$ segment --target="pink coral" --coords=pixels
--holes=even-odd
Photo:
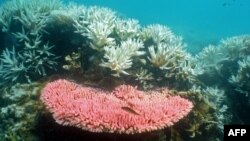
[[[131,134],[162,129],[171,126],[189,113],[193,106],[191,102],[178,96],[172,96],[166,95],[166,89],[164,94],[156,91],[146,92],[140,91],[133,87],[126,85],[122,85],[118,87],[112,92],[104,91],[100,89],[88,87],[84,87],[68,81],[66,80],[58,80],[47,84],[42,91],[41,100],[53,115],[56,122],[62,125],[66,125],[78,127],[93,132],[110,132]]]

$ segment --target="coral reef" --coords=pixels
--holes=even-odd
[[[250,46],[249,41],[250,43],[250,39],[249,35],[240,35],[242,36],[237,36],[222,40],[220,44],[216,46],[212,45],[210,45],[206,47],[195,57],[194,62],[196,64],[200,67],[199,68],[203,69],[203,74],[202,78],[203,80],[203,76],[211,76],[210,81],[207,81],[207,85],[213,84],[218,85],[222,85],[227,82],[231,75],[235,74],[237,71],[237,62],[250,54],[249,50]],[[219,82],[218,80],[224,80],[223,82]]]
[[[3,84],[13,82],[18,82],[16,81],[23,82],[31,82],[32,79],[36,77],[38,77],[34,75],[46,76],[46,70],[49,69],[56,70],[55,66],[57,65],[56,59],[57,60],[59,56],[55,56],[50,50],[54,47],[47,44],[41,45],[40,36],[36,37],[35,41],[25,42],[25,45],[23,49],[18,51],[18,53],[17,54],[16,49],[14,46],[10,52],[8,48],[4,50],[0,58],[2,62],[2,66],[0,70],[0,78],[5,81],[2,82]]]
[[[34,130],[35,126],[36,118],[40,109],[42,108],[39,101],[38,100],[41,87],[41,83],[33,83],[29,84],[16,84],[9,88],[5,88],[0,90],[1,92],[0,116],[1,123],[0,124],[0,136],[1,140],[5,141],[10,140],[35,140],[35,135],[33,135],[31,131]]]
[[[76,69],[82,72],[85,71],[100,70],[101,75],[107,75],[111,77],[113,76],[121,79],[125,78],[131,80],[138,85],[145,89],[149,89],[155,86],[162,86],[166,85],[170,87],[174,87],[180,89],[189,89],[192,82],[196,81],[195,76],[200,75],[200,68],[188,60],[192,59],[191,55],[184,50],[186,45],[183,42],[181,37],[174,34],[169,27],[157,24],[141,27],[138,21],[133,19],[123,19],[117,16],[115,12],[110,9],[101,7],[92,7],[82,7],[76,8],[79,14],[79,18],[74,18],[74,22],[75,32],[81,35],[84,41],[80,48],[80,56],[71,61],[78,64],[70,64],[76,66],[80,66],[85,69]],[[67,65],[71,65],[67,63],[64,66],[67,71],[74,71],[74,67]],[[153,79],[144,78],[149,74]],[[175,85],[171,83],[176,82]],[[183,83],[178,85],[177,83]]]
[[[225,113],[229,114],[231,118],[230,118],[232,123],[249,123],[248,116],[246,116],[242,110],[242,106],[246,112],[249,108],[249,100],[248,95],[249,91],[247,82],[249,79],[248,75],[249,73],[249,51],[250,43],[249,45],[250,40],[249,35],[240,35],[242,36],[237,36],[222,40],[220,44],[216,46],[214,45],[210,45],[204,48],[202,52],[201,52],[195,57],[194,62],[196,64],[204,71],[197,79],[202,82],[202,87],[208,86],[213,87],[218,87],[225,91],[225,98],[222,98],[224,104],[229,106],[225,106],[221,105],[221,107],[218,111],[217,115],[218,119],[223,119],[223,116],[219,113]],[[215,91],[211,91],[218,96],[219,94]],[[216,105],[216,100],[212,100],[215,104],[212,105]],[[208,92],[208,95],[206,94],[208,97],[210,92]],[[231,112],[233,111],[240,111],[238,112]]]
[[[136,19],[124,18],[109,8],[94,6],[87,7],[71,3],[65,5],[59,0],[38,0],[34,1],[24,0],[10,0],[3,3],[0,7],[0,87],[1,91],[0,100],[1,111],[0,138],[6,140],[17,140],[32,138],[31,131],[36,121],[35,114],[40,111],[32,112],[36,109],[40,109],[37,98],[41,85],[35,82],[59,79],[61,78],[73,80],[80,84],[91,86],[78,86],[79,89],[88,89],[97,93],[90,96],[96,98],[98,94],[108,99],[126,102],[115,96],[118,90],[114,91],[110,94],[110,91],[122,84],[136,86],[139,90],[126,86],[134,94],[142,93],[143,97],[155,97],[155,93],[160,96],[167,86],[171,90],[169,97],[174,98],[179,96],[184,97],[192,102],[194,106],[193,110],[187,116],[164,131],[155,133],[163,140],[223,140],[222,131],[224,123],[249,124],[250,116],[245,114],[250,110],[249,88],[250,54],[250,35],[240,35],[221,40],[219,44],[205,46],[201,52],[193,56],[186,50],[186,45],[181,36],[175,34],[168,26],[156,24],[142,26]],[[124,105],[123,112],[135,117],[139,110]],[[60,126],[51,120],[50,114],[44,114],[56,128],[53,133],[59,128],[70,130],[72,128]],[[56,140],[56,135],[52,135],[45,130],[40,135],[47,136],[47,140]],[[123,93],[120,98],[126,97],[130,99],[131,95]],[[126,129],[116,128],[115,132],[122,132]],[[160,106],[162,101],[159,101],[152,106]],[[94,137],[102,135],[95,134],[92,140],[99,140]],[[121,108],[113,108],[114,111],[121,111]],[[104,93],[111,96],[105,97],[100,93]],[[163,124],[156,127],[163,127],[168,125]],[[48,135],[55,136],[55,138],[51,139]],[[44,126],[50,129],[50,124]],[[87,114],[81,111],[80,115]]]
[[[6,34],[12,34],[14,42],[13,43],[14,47],[10,50],[11,47],[7,46],[3,52],[1,56],[2,65],[0,72],[0,79],[4,80],[3,84],[4,83],[17,82],[31,82],[32,80],[37,78],[37,75],[44,76],[47,74],[46,71],[51,70],[56,70],[57,60],[59,56],[55,56],[52,52],[54,46],[49,43],[50,42],[44,43],[42,36],[49,33],[45,31],[47,19],[51,12],[52,11],[60,8],[62,5],[60,1],[56,0],[45,1],[41,0],[31,2],[27,0],[13,0],[5,3],[1,6],[0,15],[0,24],[3,32],[6,32]]]
[[[60,1],[58,0],[45,0],[47,1],[41,0],[34,1],[24,0],[13,0],[5,2],[1,7],[0,14],[0,24],[3,32],[11,32],[15,22],[20,22],[22,26],[26,29],[29,29],[31,34],[34,35],[38,34],[43,31],[43,29],[45,26],[46,18],[50,13],[52,10],[59,9],[62,5]]]
[[[232,119],[232,114],[231,116],[228,110],[228,104],[229,104],[226,100],[226,96],[224,90],[216,88],[208,87],[207,87],[203,89],[199,87],[195,86],[193,86],[193,88],[188,92],[193,93],[201,96],[198,97],[202,97],[203,100],[210,109],[210,110],[215,111],[213,113],[210,111],[210,114],[214,116],[213,117],[212,119],[207,118],[207,122],[210,123],[211,123],[209,126],[212,124],[213,124],[218,127],[217,129],[219,130],[221,134],[223,133],[224,129],[224,124],[229,123],[230,123]]]

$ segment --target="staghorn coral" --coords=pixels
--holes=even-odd
[[[204,93],[204,99],[209,106],[217,111],[221,111],[226,112],[226,111],[228,108],[228,106],[224,104],[225,98],[225,94],[224,90],[219,89],[216,87],[214,88],[210,87],[206,87],[206,88],[201,90],[201,93]],[[218,124],[218,127],[220,127],[221,130],[223,130],[223,119],[221,119],[222,121],[218,121],[218,123],[220,122],[220,124]],[[223,115],[223,113],[218,112],[215,114],[219,114]]]
[[[137,71],[141,68],[146,69],[148,73],[152,74],[152,78],[160,83],[166,80],[170,83],[173,79],[177,81],[187,81],[184,83],[190,83],[194,80],[194,76],[199,74],[200,67],[198,67],[189,61],[191,57],[184,49],[185,45],[183,42],[181,37],[177,36],[171,31],[169,27],[157,24],[148,26],[141,28],[137,21],[132,19],[123,19],[116,16],[114,11],[106,8],[95,7],[83,8],[80,18],[75,20],[76,33],[80,33],[83,37],[87,38],[86,45],[83,46],[85,54],[81,54],[82,59],[86,56],[85,60],[92,61],[87,64],[93,63],[93,67],[99,69],[97,65],[111,70],[111,74],[116,77],[121,77],[121,73],[133,78],[134,80],[142,84],[145,88],[153,86],[150,81],[147,82],[139,76],[143,74]],[[129,47],[125,47],[124,43],[129,42],[137,42],[136,45],[125,45]],[[141,55],[132,55],[139,50],[140,54]],[[103,71],[105,73],[110,74],[110,72]],[[88,49],[88,48],[93,49],[94,52]],[[138,46],[144,46],[139,49]],[[82,62],[81,64],[86,64]]]
[[[250,76],[250,58],[249,56],[239,61],[238,62],[239,68],[237,72],[237,74],[233,75],[229,78],[229,82],[234,85],[236,91],[241,92],[239,93],[245,94],[248,98],[248,96],[250,92],[250,88],[249,90],[250,86],[249,84]],[[250,104],[250,100],[249,98],[249,102]]]
[[[59,9],[62,5],[60,1],[58,0],[38,0],[34,1],[24,0],[12,0],[6,2],[1,6],[0,15],[0,25],[2,25],[2,31],[7,32],[9,32],[11,27],[10,28],[11,24],[12,23],[16,20],[20,22],[24,28],[31,30],[30,31],[30,33],[34,35],[41,32],[45,26],[46,22],[46,18],[50,13],[52,10]]]
[[[157,47],[152,46],[148,47],[149,52],[150,56],[149,55],[148,59],[152,64],[152,65],[161,69],[170,69],[170,67],[174,66],[174,63],[180,58],[185,56],[177,56],[180,55],[185,55],[183,54],[178,54],[178,52],[183,52],[181,51],[182,47],[182,44],[178,44],[171,46],[167,44],[163,43],[161,43],[156,46]]]
[[[119,39],[123,41],[128,39],[130,38],[134,38],[138,36],[139,36],[139,32],[141,27],[140,27],[139,23],[140,22],[134,19],[121,19],[119,18],[115,20],[114,34],[116,34],[117,35]]]
[[[208,71],[212,69],[216,69],[219,70],[221,66],[220,62],[225,61],[223,60],[227,60],[227,58],[225,54],[221,52],[220,51],[218,47],[212,45],[208,45],[210,46],[205,47],[202,51],[195,56],[195,60],[194,61],[197,65],[201,67],[205,70]]]
[[[27,73],[28,69],[29,68],[26,68],[22,59],[21,60],[22,56],[20,54],[16,53],[14,46],[11,51],[7,49],[4,50],[2,54],[0,59],[2,63],[1,62],[0,73],[0,79],[2,80],[1,85],[2,85],[8,82],[15,82],[20,79],[23,79],[23,77],[29,80],[29,78],[26,73]]]
[[[172,81],[171,83],[175,82],[178,83],[183,82],[185,83],[179,85],[185,86],[187,83],[191,83],[196,78],[194,77],[200,74],[200,72],[197,72],[201,69],[199,67],[195,65],[191,62],[192,58],[190,54],[189,54],[183,49],[184,45],[181,41],[181,39],[179,39],[174,42],[170,44],[163,42],[162,42],[157,45],[148,47],[148,54],[146,54],[147,59],[148,61],[146,64],[147,67],[153,74],[154,79],[160,82],[167,81]]]
[[[185,51],[184,49],[186,45],[183,43],[182,38],[174,34],[168,27],[156,24],[157,25],[151,25],[146,27],[142,29],[141,33],[139,33],[139,38],[143,40],[145,45],[145,49],[148,49],[147,53],[145,56],[146,63],[142,64],[146,66],[146,69],[150,71],[153,75],[154,80],[157,80],[159,83],[166,85],[166,83],[161,83],[162,81],[173,83],[169,81],[174,81],[177,83],[183,82],[178,86],[184,86],[192,82],[199,73],[200,67],[193,64],[190,60],[192,60],[192,56]]]
[[[204,48],[199,54],[195,56],[193,63],[203,70],[203,73],[198,79],[202,81],[207,85],[223,85],[229,81],[227,81],[233,74],[237,73],[238,67],[237,68],[237,63],[240,59],[244,58],[249,55],[249,45],[250,40],[249,35],[243,35],[239,36],[236,36],[222,40],[219,45],[215,46],[216,45],[210,45]],[[209,76],[209,79],[206,78]]]
[[[229,60],[233,60],[244,57],[245,56],[250,55],[250,35],[239,35],[241,36],[236,36],[232,37],[222,40],[219,46],[220,50],[220,53],[226,54],[225,55]]]
[[[2,53],[1,59],[3,62],[2,64],[3,66],[0,71],[1,72],[0,79],[4,79],[4,83],[13,82],[21,82],[25,81],[30,82],[34,78],[39,78],[35,75],[40,75],[45,76],[48,69],[54,69],[57,64],[56,60],[58,59],[58,56],[55,56],[51,51],[54,46],[50,46],[49,42],[43,43],[42,35],[47,32],[44,30],[47,23],[47,18],[53,10],[59,9],[62,5],[59,0],[39,0],[35,1],[21,0],[11,0],[4,3],[1,7],[0,25],[3,25],[2,29],[6,34],[10,34],[14,36],[13,43],[14,47],[13,47],[12,51],[8,51],[10,47],[6,46],[4,47],[5,49]]]
[[[203,70],[203,74],[197,78],[200,83],[195,83],[203,87],[220,87],[221,90],[213,89],[203,89],[204,97],[206,101],[212,108],[218,110],[213,114],[214,120],[218,126],[217,127],[220,132],[223,128],[222,124],[229,123],[249,123],[249,116],[245,114],[249,109],[249,87],[248,83],[249,77],[249,48],[249,35],[242,35],[228,38],[223,40],[217,45],[210,45],[197,55],[194,61],[195,65],[196,64]],[[223,97],[221,89],[225,93]]]
[[[139,36],[143,41],[153,40],[154,45],[155,44],[158,44],[162,42],[169,42],[167,43],[173,42],[173,39],[174,41],[176,37],[175,36],[170,29],[170,28],[167,27],[159,24],[153,24],[155,25],[150,25],[142,29],[142,31]]]
[[[197,83],[197,76],[198,76],[202,75],[204,70],[199,65],[195,64],[193,64],[192,60],[193,58],[191,56],[187,55],[187,60],[182,62],[179,67],[178,70],[178,71],[175,76],[176,80],[180,83],[183,82],[187,82],[191,84],[192,85],[196,83]]]
[[[90,40],[90,47],[98,51],[102,51],[104,46],[109,45],[113,45],[114,43],[114,38],[110,37],[110,36],[113,31],[115,26],[114,22],[116,18],[115,13],[109,9],[107,8],[94,7],[90,7],[90,8],[82,10],[82,15],[80,19],[79,20],[75,20],[75,26],[77,30],[76,32],[86,37]]]
[[[55,66],[57,65],[56,59],[57,61],[58,57],[59,56],[55,56],[52,52],[51,54],[51,49],[55,46],[49,46],[49,44],[48,43],[43,45],[41,41],[40,40],[40,36],[36,36],[36,40],[30,40],[30,38],[28,42],[25,42],[25,47],[17,53],[14,46],[10,52],[9,49],[5,49],[2,54],[0,58],[2,62],[0,70],[0,79],[1,79],[5,80],[1,83],[18,82],[18,81],[22,82],[24,81],[28,82],[32,82],[31,81],[35,75],[45,76],[48,69],[56,70]]]
[[[202,66],[206,69],[213,68],[220,69],[221,65],[226,61],[236,61],[240,58],[244,57],[250,54],[249,50],[250,46],[250,36],[248,35],[243,35],[239,36],[236,36],[222,40],[218,46],[210,45],[206,47],[195,57],[196,59],[196,63],[197,63]]]
[[[23,54],[22,59],[24,59],[27,67],[28,67],[30,71],[37,73],[40,75],[45,76],[46,74],[46,69],[49,69],[56,70],[55,65],[56,67],[57,63],[56,61],[59,57],[52,53],[51,52],[51,51],[54,46],[49,46],[49,43],[45,44],[42,44],[41,40],[40,42],[40,36],[36,36],[35,40],[34,40],[30,42],[25,42],[25,46],[23,51],[22,54]]]
[[[41,100],[53,115],[57,123],[68,126],[75,126],[87,131],[96,132],[121,133],[122,134],[132,134],[159,130],[172,125],[188,114],[193,107],[192,103],[178,96],[169,96],[170,92],[167,88],[164,92],[151,91],[146,93],[138,90],[132,86],[126,85],[117,86],[111,93],[99,89],[88,87],[81,87],[74,83],[63,80],[57,80],[46,85],[42,92]]]
[[[129,40],[121,42],[121,45],[117,47],[112,47],[106,46],[104,47],[105,53],[103,62],[100,65],[100,66],[109,68],[117,73],[113,74],[115,76],[120,76],[121,73],[124,74],[128,75],[130,73],[128,73],[124,70],[131,68],[132,64],[132,57],[136,56],[140,56],[144,54],[145,52],[139,50],[142,48],[143,48],[143,43],[139,40],[127,39]]]

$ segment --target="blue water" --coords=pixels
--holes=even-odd
[[[74,0],[75,2],[83,4],[88,6],[93,5],[103,6],[108,7],[118,12],[119,15],[130,18],[134,18],[139,20],[141,25],[146,25],[156,23],[163,24],[169,26],[173,31],[175,33],[182,36],[188,45],[188,49],[192,51],[198,50],[203,47],[209,44],[213,44],[217,43],[220,39],[232,36],[243,34],[250,34],[250,0],[182,0]]]

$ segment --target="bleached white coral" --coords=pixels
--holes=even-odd
[[[176,61],[177,61],[181,58],[185,57],[185,54],[182,49],[183,48],[183,44],[180,42],[176,42],[178,43],[170,45],[165,43],[160,43],[156,46],[152,46],[148,47],[149,54],[148,59],[151,63],[152,65],[161,69],[170,69],[170,67],[174,67]]]
[[[224,90],[218,89],[216,86],[215,88],[211,87],[205,87],[207,88],[203,90],[204,94],[205,94],[204,96],[208,103],[210,103],[210,106],[214,107],[216,110],[216,108],[221,106],[222,103],[225,99],[225,94]]]
[[[175,73],[175,78],[178,80],[184,81],[188,81],[188,82],[192,83],[196,82],[196,77],[204,73],[203,67],[202,69],[199,65],[193,64],[193,62],[189,60],[192,60],[192,58],[187,56],[186,61],[181,62],[178,68],[176,69],[178,70],[176,74]]]
[[[128,39],[127,41],[122,41],[120,46],[106,46],[104,47],[105,53],[103,62],[100,65],[100,66],[109,68],[110,69],[116,73],[112,75],[119,77],[121,75],[119,74],[124,74],[128,75],[130,73],[126,72],[126,69],[129,69],[132,65],[132,57],[137,56],[143,55],[144,53],[145,52],[138,50],[142,48],[143,48],[143,43],[139,40]]]
[[[142,29],[142,32],[140,34],[140,38],[144,41],[151,39],[153,40],[155,44],[158,44],[164,41],[165,42],[171,42],[176,38],[175,36],[170,29],[170,28],[167,27],[162,25],[156,24],[152,25],[150,25]]]
[[[204,89],[201,88],[201,87],[194,85],[188,92],[195,93],[201,96],[208,105],[215,110],[214,115],[214,121],[208,120],[210,121],[205,121],[203,122],[214,123],[217,127],[219,129],[223,132],[224,124],[231,122],[232,115],[229,112],[227,102],[225,97],[226,97],[224,90],[220,89],[216,87],[207,87]]]
[[[250,81],[250,58],[249,56],[239,61],[238,62],[239,68],[237,72],[237,74],[233,75],[229,78],[229,82],[235,85],[236,87],[236,91],[241,92],[239,93],[249,94],[250,88],[249,79]]]
[[[223,131],[224,126],[222,126],[231,120],[231,118],[228,112],[228,107],[225,103],[226,99],[225,98],[225,94],[224,90],[219,89],[216,87],[207,87],[207,88],[203,90],[203,96],[208,104],[216,110],[215,116],[217,121],[217,127],[221,130],[219,131]]]
[[[214,69],[219,70],[221,66],[220,67],[220,62],[224,61],[228,59],[224,53],[220,51],[221,50],[217,47],[212,45],[208,45],[210,46],[205,47],[202,51],[195,56],[194,63],[205,70],[207,70]]]
[[[222,40],[220,46],[219,44],[220,52],[224,54],[231,60],[243,57],[247,55],[250,55],[250,35],[243,35],[239,36],[236,36]]]
[[[89,7],[86,12],[83,18],[85,18],[85,22],[89,23],[98,22],[96,21],[103,22],[105,24],[109,24],[107,25],[113,24],[116,18],[115,12],[108,8],[93,6],[94,7]]]
[[[123,20],[125,19],[119,19],[115,20],[115,32],[120,39],[123,40],[127,40],[129,38],[133,38],[139,35],[140,26],[138,21],[133,19]]]
[[[87,9],[82,11],[82,15],[80,19],[79,20],[75,20],[75,26],[77,30],[76,32],[77,32],[91,40],[90,45],[93,49],[100,51],[104,49],[102,48],[107,45],[108,46],[113,45],[114,43],[114,39],[110,37],[110,36],[113,31],[115,26],[114,22],[116,18],[115,14],[116,13],[107,8],[93,7],[91,7]]]
[[[78,19],[82,13],[82,12],[86,10],[87,9],[83,6],[79,6],[73,3],[70,3],[67,7],[56,10],[51,11],[51,12],[46,21],[47,24],[51,24],[51,26],[61,25],[65,25],[72,26],[74,22],[74,21],[78,20]]]
[[[114,38],[109,37],[110,34],[112,33],[113,29],[114,26],[108,25],[101,22],[97,22],[90,24],[86,30],[87,32],[87,36],[91,41],[91,43],[90,44],[93,49],[98,50],[102,50],[105,45],[113,45],[114,43]]]
[[[55,9],[59,9],[62,5],[60,1],[58,0],[38,0],[34,1],[26,0],[12,0],[3,4],[0,11],[0,22],[3,26],[2,30],[6,32],[9,31],[10,26],[12,21],[15,19],[19,21],[25,28],[30,29],[30,33],[34,35],[42,31],[45,26],[46,22],[46,18],[50,13],[51,11]]]

